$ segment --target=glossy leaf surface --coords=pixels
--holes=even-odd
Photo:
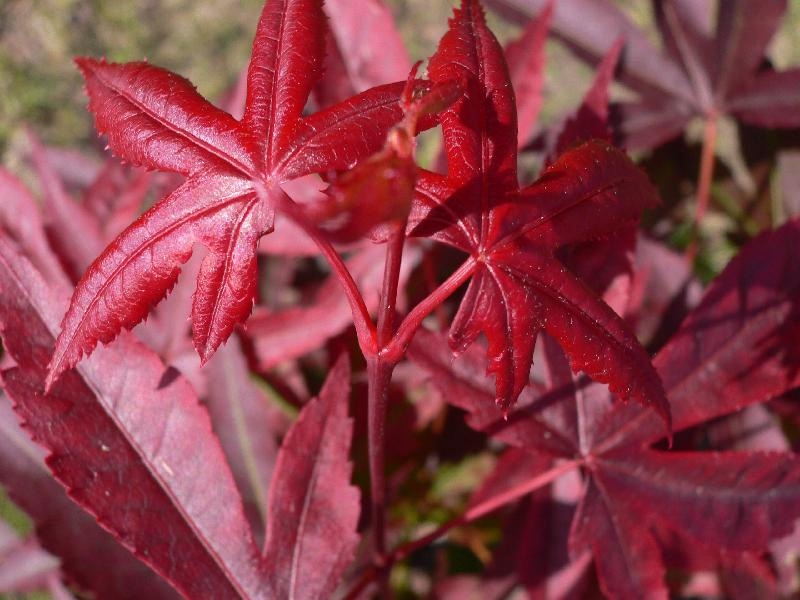
[[[574,367],[609,385],[623,397],[654,408],[668,424],[669,411],[660,382],[645,352],[619,318],[556,259],[553,252],[564,245],[606,236],[623,226],[635,223],[642,209],[655,204],[658,197],[646,178],[618,149],[593,141],[562,156],[530,187],[520,190],[517,183],[517,140],[516,113],[505,60],[477,2],[464,1],[430,63],[429,74],[434,83],[458,79],[466,82],[466,96],[441,114],[448,162],[448,176],[425,172],[420,174],[413,234],[429,236],[467,252],[476,262],[475,273],[449,331],[452,349],[463,352],[482,332],[488,340],[488,372],[495,376],[497,404],[508,410],[527,384],[537,332],[545,330],[562,343]]]
[[[320,2],[313,0],[274,0],[266,4],[257,29],[247,80],[247,101],[241,122],[209,103],[182,77],[146,63],[115,64],[88,58],[78,59],[98,131],[107,135],[110,148],[119,156],[136,165],[183,174],[189,179],[125,230],[89,268],[76,289],[51,361],[48,385],[101,342],[111,342],[122,329],[135,326],[170,289],[197,242],[209,250],[200,272],[192,310],[193,340],[201,359],[205,362],[253,308],[256,274],[255,249],[258,239],[272,229],[277,198],[284,194],[279,184],[309,173],[346,167],[381,147],[389,127],[403,115],[397,102],[402,84],[371,89],[306,118],[301,113],[309,93],[320,72],[326,26]]]

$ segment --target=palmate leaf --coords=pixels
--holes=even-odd
[[[373,88],[310,116],[301,116],[307,97],[319,74],[324,50],[325,22],[320,0],[271,0],[265,7],[256,33],[247,81],[247,102],[241,122],[209,103],[182,77],[146,63],[115,64],[88,58],[76,59],[84,77],[98,131],[107,135],[110,148],[119,156],[134,164],[184,174],[188,180],[126,229],[87,270],[76,289],[51,361],[47,386],[99,343],[112,341],[122,328],[132,328],[169,291],[197,242],[209,249],[201,269],[191,314],[194,345],[204,362],[251,311],[255,294],[256,269],[255,246],[260,237],[271,230],[277,198],[284,194],[280,183],[314,172],[345,168],[382,147],[388,128],[403,116],[397,101],[404,84],[391,84]]]
[[[511,445],[558,459],[583,458],[587,485],[569,534],[573,555],[592,551],[602,588],[611,597],[667,597],[664,560],[656,531],[673,532],[688,543],[699,543],[731,558],[747,552],[764,552],[769,542],[791,532],[800,514],[800,460],[791,452],[767,451],[666,452],[650,447],[663,438],[663,427],[656,415],[637,406],[603,403],[601,386],[571,379],[548,351],[549,386],[543,395],[528,390],[506,418],[488,401],[493,390],[476,372],[481,353],[469,351],[453,367],[449,351],[428,332],[411,346],[411,358],[430,373],[445,398],[468,411],[467,423]],[[796,220],[773,232],[764,234],[745,247],[709,288],[700,304],[654,360],[668,394],[676,432],[782,395],[800,385],[800,358],[795,344],[800,326],[800,268],[787,250],[800,243],[800,223]]]
[[[59,380],[46,395],[43,390],[46,366],[62,301],[7,238],[0,236],[0,289],[7,300],[0,308],[3,344],[17,365],[2,372],[1,382],[32,437],[49,451],[46,463],[74,501],[94,516],[123,545],[162,576],[185,597],[244,598],[293,597],[328,598],[352,558],[359,539],[356,529],[360,508],[358,489],[349,484],[352,467],[348,458],[353,425],[347,415],[350,370],[342,360],[333,369],[318,399],[310,403],[290,430],[278,454],[270,492],[267,541],[262,554],[254,542],[234,480],[207,415],[187,381],[163,365],[157,357],[126,333],[114,347],[98,351],[91,359]],[[81,582],[111,590],[120,582],[77,564]],[[153,597],[168,597],[158,582],[140,574],[136,590],[150,589]],[[63,546],[69,535],[45,536],[72,561],[86,556]],[[125,566],[124,557],[112,548],[101,557],[93,556],[89,564],[108,559],[108,565]],[[19,478],[0,455],[0,475],[9,475],[15,487]],[[265,485],[264,464],[259,464],[250,485]],[[112,542],[89,529],[98,550]],[[34,501],[28,501],[36,518],[48,513]],[[124,358],[129,362],[126,369],[117,368]],[[265,460],[263,453],[248,460]],[[27,497],[14,487],[15,496]]]
[[[636,222],[642,209],[657,203],[656,193],[645,177],[623,153],[602,142],[590,142],[568,152],[547,169],[539,181],[520,191],[517,181],[517,139],[516,114],[509,76],[501,49],[488,28],[478,1],[463,1],[429,66],[429,75],[434,84],[452,80],[465,81],[466,96],[441,114],[448,164],[447,177],[429,172],[420,173],[411,233],[429,236],[470,254],[476,263],[474,275],[450,330],[451,347],[462,352],[483,332],[488,341],[489,372],[496,376],[496,401],[507,410],[527,384],[537,332],[546,330],[566,349],[575,370],[581,370],[611,386],[620,396],[654,408],[668,424],[669,411],[660,382],[645,351],[617,315],[560,263],[554,253],[564,245],[605,237]]]

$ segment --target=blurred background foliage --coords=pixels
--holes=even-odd
[[[115,61],[139,60],[143,58],[187,76],[203,94],[216,99],[232,86],[248,59],[252,37],[263,0],[116,0],[0,0],[0,158],[13,163],[15,137],[25,123],[32,126],[45,141],[57,145],[87,144],[94,139],[79,76],[71,60],[76,55],[104,56]],[[389,0],[413,59],[424,59],[433,52],[455,1]],[[592,73],[556,42],[549,43],[544,120],[552,117],[578,101]],[[800,63],[800,2],[790,2],[790,12],[772,46],[771,55],[778,68]],[[616,0],[635,22],[653,33],[652,40],[658,41],[651,22],[650,0]],[[515,35],[518,29],[490,15],[490,24],[503,41]]]
[[[76,55],[104,56],[113,61],[146,60],[180,73],[193,81],[204,95],[217,98],[235,81],[242,66],[247,64],[252,36],[262,4],[261,0],[215,0],[211,3],[188,0],[123,0],[112,2],[101,0],[0,0],[0,151],[7,151],[21,125],[28,124],[48,142],[58,145],[73,145],[93,139],[91,121],[86,112],[81,79],[71,60]]]

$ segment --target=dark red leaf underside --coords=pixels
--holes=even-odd
[[[534,393],[535,383],[524,393],[518,406],[504,419],[501,412],[487,403],[492,394],[474,373],[478,353],[470,351],[453,364],[432,333],[411,348],[411,358],[430,372],[445,398],[469,411],[468,424],[515,446],[569,459],[580,453],[588,457],[585,468],[591,479],[572,526],[571,545],[575,554],[590,548],[593,553],[603,591],[611,597],[667,597],[661,532],[670,532],[689,544],[704,544],[714,555],[714,565],[734,564],[746,553],[762,553],[772,541],[791,532],[800,514],[800,459],[787,452],[695,452],[669,453],[646,448],[663,437],[663,426],[652,412],[633,405],[611,404],[591,396],[593,388],[560,373],[546,346],[545,358],[549,372],[544,389]],[[794,220],[775,232],[762,235],[746,247],[710,287],[703,301],[655,360],[664,381],[678,431],[786,393],[800,384],[800,357],[795,350],[800,323],[797,263],[786,250],[800,243],[800,224]]]
[[[800,514],[800,459],[789,453],[737,452],[667,453],[646,450],[637,455],[614,453],[597,458],[592,469],[597,496],[587,495],[575,521],[571,543],[577,548],[587,544],[592,547],[598,566],[598,572],[603,589],[612,597],[631,595],[639,597],[663,588],[663,561],[652,533],[657,526],[676,532],[690,543],[704,544],[718,552],[733,556],[746,551],[763,551],[770,540],[789,534]]]
[[[660,550],[650,534],[636,530],[631,518],[625,519],[618,514],[612,498],[608,498],[603,489],[594,479],[590,479],[584,497],[576,514],[570,538],[572,551],[577,552],[587,547],[592,550],[602,590],[607,597],[644,597],[655,600],[667,600],[668,593],[664,580],[665,570],[660,558]]]
[[[6,302],[1,313],[4,346],[18,366],[3,373],[3,384],[34,439],[51,451],[46,463],[76,502],[96,517],[120,541],[188,597],[260,597],[259,559],[241,508],[241,500],[207,416],[185,379],[170,371],[150,352],[127,335],[112,349],[105,350],[83,366],[80,373],[70,373],[45,396],[43,390],[47,357],[50,353],[62,302],[6,240],[0,240],[0,285]]]
[[[0,483],[13,501],[33,519],[37,538],[44,548],[59,558],[65,579],[79,589],[93,592],[99,598],[118,598],[122,600],[137,600],[144,598],[171,600],[179,596],[174,589],[125,549],[87,513],[67,497],[63,488],[55,481],[45,465],[45,451],[31,441],[17,422],[9,401],[4,395],[0,401]]]
[[[353,559],[360,537],[356,531],[360,508],[359,490],[350,484],[352,466],[348,457],[352,433],[352,420],[347,416],[350,370],[344,356],[334,365],[319,396],[304,407],[298,419],[285,438],[278,457],[269,498],[270,511],[264,556],[270,578],[269,598],[329,598],[335,590],[345,569]]]
[[[800,384],[800,358],[795,341],[800,329],[800,270],[788,249],[800,245],[800,221],[794,219],[776,231],[763,234],[741,250],[707,290],[701,303],[684,322],[679,330],[653,360],[663,379],[671,405],[676,431],[780,396]],[[601,427],[602,446],[607,448],[651,444],[661,437],[657,421],[631,407],[618,409]]]

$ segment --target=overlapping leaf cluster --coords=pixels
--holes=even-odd
[[[635,233],[643,211],[659,204],[656,189],[613,139],[649,146],[682,129],[691,115],[728,112],[758,125],[793,125],[794,106],[769,121],[780,91],[795,83],[796,71],[776,72],[759,63],[786,4],[771,0],[758,20],[754,2],[721,3],[714,37],[700,4],[673,0],[655,3],[667,54],[645,60],[633,51],[645,43],[632,26],[618,27],[602,48],[574,17],[579,7],[621,24],[609,2],[494,3],[543,10],[505,52],[489,28],[480,0],[461,0],[422,78],[416,77],[387,9],[375,0],[342,2],[314,0],[268,0],[258,25],[244,85],[223,110],[206,100],[183,77],[145,62],[118,64],[91,58],[77,58],[98,130],[127,168],[109,160],[75,202],[55,154],[30,135],[30,158],[41,185],[43,211],[14,175],[0,169],[0,326],[5,354],[0,402],[0,482],[37,528],[29,543],[0,529],[0,556],[35,566],[30,582],[15,575],[1,591],[47,586],[55,595],[70,595],[61,582],[104,598],[318,598],[386,594],[391,566],[455,527],[504,507],[502,537],[483,575],[444,576],[429,590],[441,597],[504,597],[517,588],[532,598],[578,598],[597,587],[610,598],[665,598],[682,587],[671,573],[715,572],[716,590],[746,589],[773,596],[791,588],[784,559],[797,549],[795,522],[800,516],[800,463],[765,403],[789,395],[800,383],[800,272],[792,251],[800,240],[798,220],[755,238],[692,306],[693,279],[683,260]],[[463,423],[481,433],[477,454],[495,462],[467,504],[431,535],[398,544],[411,530],[376,498],[375,463],[398,463],[388,500],[401,505],[422,467],[476,454]],[[531,137],[542,100],[545,39],[550,27],[573,44],[595,52],[600,67],[581,105],[546,136],[542,172],[524,185],[517,152]],[[353,482],[352,436],[368,423],[372,514]],[[424,169],[415,163],[415,134],[433,126],[442,128],[442,169]],[[615,130],[609,88],[616,71],[640,96]],[[366,363],[368,418],[362,414],[364,386],[352,386],[347,352],[358,348]],[[666,341],[653,360],[637,337],[655,340],[659,331]],[[393,404],[375,429],[375,401]],[[329,371],[318,394],[309,373]],[[157,202],[135,219],[135,212],[154,194]],[[394,49],[388,58],[375,53],[378,42]],[[754,418],[763,438],[747,439]],[[445,430],[438,445],[422,434]],[[670,310],[689,314],[678,328]],[[666,80],[652,81],[656,62]]]

